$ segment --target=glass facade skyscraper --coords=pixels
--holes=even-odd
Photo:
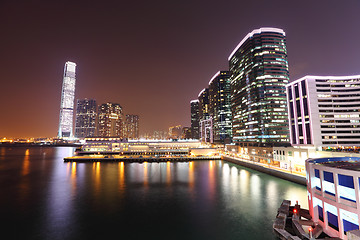
[[[191,109],[191,134],[193,139],[199,139],[199,100],[195,99],[197,100],[194,100],[190,101]]]
[[[209,83],[209,108],[210,116],[212,117],[214,142],[223,143],[226,141],[229,143],[231,142],[232,133],[231,120],[231,110],[230,87],[230,71],[218,71],[212,78]]]
[[[213,126],[212,121],[212,117],[210,116],[209,95],[209,88],[205,88],[199,93],[198,97],[199,103],[199,136],[202,142],[208,142],[213,143],[213,129],[212,131]]]
[[[256,145],[272,145],[285,144],[289,142],[288,120],[285,85],[289,82],[289,76],[285,33],[282,29],[274,28],[261,28],[253,31],[246,36],[233,51],[229,57],[229,66],[231,73],[231,105],[232,111],[233,141],[242,145],[247,145],[250,143]]]
[[[76,76],[75,72],[76,68],[76,64],[69,61],[65,63],[62,88],[61,101],[59,121],[59,125],[58,136],[60,138],[73,138],[73,116],[74,104],[75,88]]]
[[[80,138],[95,136],[96,134],[96,123],[97,109],[96,100],[92,99],[83,99],[79,100],[78,98],[77,103],[76,112],[75,133],[75,137]]]

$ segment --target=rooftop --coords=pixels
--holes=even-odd
[[[310,163],[322,165],[329,167],[345,169],[357,171],[360,171],[360,158],[358,157],[336,157],[332,158],[322,158],[312,159],[306,160]]]

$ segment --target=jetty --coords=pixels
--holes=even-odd
[[[141,155],[85,155],[81,156],[64,157],[64,162],[141,162],[186,162],[198,160],[219,160],[222,158],[219,156],[161,156]]]
[[[279,208],[277,213],[276,218],[273,224],[273,228],[274,232],[279,239],[284,240],[311,240],[315,239],[338,240],[342,239],[331,237],[324,233],[322,227],[318,224],[312,221],[312,218],[307,209],[300,208],[302,207],[296,202],[295,206],[291,206],[291,201],[287,200],[284,200]]]

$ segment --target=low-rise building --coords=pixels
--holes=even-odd
[[[128,140],[120,138],[114,137],[94,137],[90,138],[85,138],[85,143],[80,150],[76,152],[80,155],[95,154],[101,153],[102,154],[133,154],[137,155],[141,154],[156,155],[189,154],[190,149],[194,149],[203,147],[199,140],[179,140],[175,141],[171,140]]]
[[[348,157],[340,157],[336,158],[324,158],[310,159],[306,161],[306,169],[309,209],[313,221],[321,225],[325,233],[333,237],[338,237],[342,239],[348,239],[348,231],[359,230],[360,202],[359,187],[360,179],[360,158]]]

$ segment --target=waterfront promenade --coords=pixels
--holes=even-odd
[[[293,172],[272,165],[248,160],[224,154],[220,157],[224,160],[230,162],[249,168],[262,172],[266,173],[273,176],[277,177],[297,183],[306,186],[306,174],[299,173],[292,171]]]

